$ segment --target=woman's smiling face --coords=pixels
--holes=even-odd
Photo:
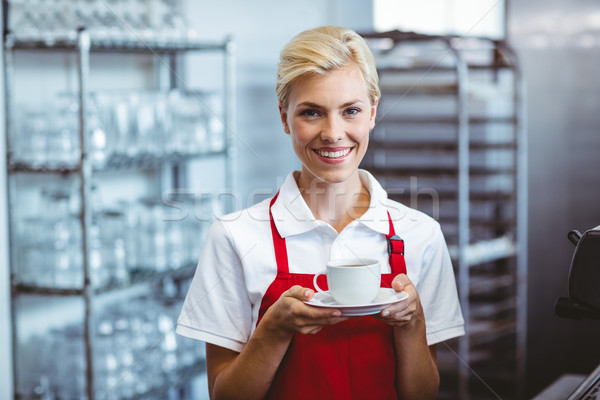
[[[371,105],[366,85],[357,67],[350,65],[321,75],[316,75],[298,82],[292,87],[287,108],[279,107],[284,129],[291,137],[295,153],[302,163],[302,174],[309,174],[304,178],[314,178],[331,183],[345,182],[356,173],[367,149],[370,131],[374,126],[377,104]]]

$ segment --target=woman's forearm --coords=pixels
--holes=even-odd
[[[259,399],[264,398],[270,388],[281,362],[287,351],[294,334],[316,334],[323,326],[332,325],[346,320],[350,317],[343,317],[339,310],[334,309],[313,307],[305,304],[302,300],[309,300],[315,292],[311,290],[298,285],[294,285],[279,298],[266,312],[243,350],[239,353],[213,345],[207,355],[209,387],[212,399],[229,399],[233,398],[252,399]]]
[[[271,385],[280,364],[288,348],[292,335],[288,333],[271,331],[266,324],[260,323],[242,352],[229,362],[217,367],[216,375],[211,392],[211,399],[261,399],[265,397]]]
[[[439,375],[434,357],[427,343],[426,339],[424,318],[420,312],[420,318],[414,318],[406,325],[399,327],[394,327],[394,339],[396,355],[396,375],[398,398],[403,400],[410,399],[435,399],[439,385]]]

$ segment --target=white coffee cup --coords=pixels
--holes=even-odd
[[[326,275],[329,289],[329,293],[337,303],[345,305],[356,305],[369,304],[376,296],[380,287],[381,275],[380,262],[374,259],[368,259],[354,258],[352,259],[344,259],[332,260],[326,264],[326,271],[322,271],[315,275],[313,282],[315,288],[322,293],[326,293],[317,285],[317,278],[321,275]]]

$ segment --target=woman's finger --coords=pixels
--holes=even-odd
[[[313,290],[309,288],[305,288],[299,285],[294,285],[294,286],[287,290],[284,294],[286,296],[294,297],[295,298],[302,301],[310,300],[314,294]]]
[[[391,305],[383,309],[375,318],[394,326],[401,326],[411,321],[416,315],[418,311],[418,294],[414,285],[406,274],[399,274],[394,279],[391,286],[397,291],[403,291],[408,294],[408,298],[404,301]]]
[[[392,287],[397,291],[406,291],[409,285],[414,287],[414,286],[412,282],[408,277],[406,274],[400,274],[395,277],[394,278],[392,282]]]
[[[310,300],[314,294],[313,290],[309,288],[305,288],[299,285],[295,285],[283,294],[289,304],[288,305],[291,313],[298,318],[306,318],[318,323],[329,318],[341,316],[341,312],[334,308],[311,307],[303,302]],[[329,321],[323,321],[326,323]]]

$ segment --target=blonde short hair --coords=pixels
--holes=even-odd
[[[380,90],[378,84],[378,76],[373,55],[365,40],[354,31],[346,28],[330,26],[324,26],[304,31],[297,35],[282,49],[278,66],[276,90],[278,101],[287,109],[289,96],[293,85],[300,80],[316,74],[323,75],[331,71],[353,64],[357,67],[366,84],[372,106],[380,96]]]

